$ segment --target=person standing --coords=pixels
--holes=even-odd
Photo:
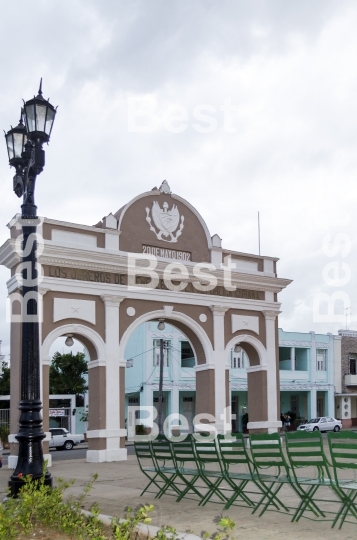
[[[285,429],[285,418],[283,414],[281,412],[281,418],[280,418],[282,423],[281,432],[283,433]]]

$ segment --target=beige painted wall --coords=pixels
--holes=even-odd
[[[265,317],[263,313],[258,311],[235,309],[228,309],[225,315],[225,324],[224,328],[225,336],[225,346],[233,337],[241,335],[249,335],[258,339],[262,342],[265,348],[266,346],[266,332]],[[232,334],[231,317],[232,314],[247,316],[253,316],[259,318],[259,335],[250,330],[240,330]]]
[[[215,400],[214,369],[208,369],[208,370],[196,372],[196,414],[207,413],[215,416]]]
[[[267,413],[267,371],[258,371],[256,372],[248,373],[248,406],[249,422],[260,422],[268,420]]]

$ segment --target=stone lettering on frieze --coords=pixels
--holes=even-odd
[[[62,267],[56,266],[44,266],[45,275],[52,278],[57,278],[84,281],[96,283],[120,285],[128,286],[128,276],[124,274],[96,271],[84,269]],[[265,300],[265,295],[264,291],[241,289],[238,288],[232,291],[227,289],[222,285],[218,285],[211,290],[203,291],[197,289],[193,283],[188,281],[182,292],[200,294],[204,294],[252,300]],[[142,275],[135,275],[135,286],[145,288],[152,288],[150,285],[151,280],[148,276]],[[164,279],[160,278],[157,285],[156,289],[166,290],[170,290],[165,284]],[[172,282],[175,285],[181,281],[173,279]]]
[[[143,245],[143,253],[153,255],[157,257],[165,258],[170,259],[182,261],[192,261],[191,253],[186,251],[181,251],[173,249],[161,248],[153,246],[147,245]]]

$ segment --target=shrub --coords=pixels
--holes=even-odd
[[[3,425],[1,426],[0,427],[0,440],[3,446],[5,446],[7,443],[8,445],[8,436],[10,433],[10,431],[8,427]]]
[[[44,484],[44,474],[39,481],[32,481],[31,476],[23,477],[24,484],[17,498],[9,498],[4,504],[0,504],[0,537],[9,540],[14,540],[20,534],[28,534],[39,526],[44,526],[54,530],[62,531],[70,536],[87,540],[105,540],[103,524],[98,519],[99,509],[96,505],[92,506],[90,516],[85,516],[80,510],[86,495],[90,490],[97,476],[93,476],[92,480],[85,485],[83,493],[78,498],[70,497],[67,501],[63,501],[63,492],[75,482],[65,482],[59,478],[57,486],[52,489]]]
[[[25,538],[37,536],[36,530],[45,528],[50,533],[54,531],[62,531],[69,539],[88,540],[134,540],[142,537],[137,525],[148,524],[152,521],[148,514],[154,509],[154,505],[144,505],[135,512],[129,507],[124,520],[113,518],[111,528],[105,527],[98,518],[100,510],[97,504],[92,505],[89,514],[84,514],[81,510],[85,498],[92,487],[98,475],[93,475],[92,480],[85,485],[82,494],[76,498],[71,496],[65,501],[63,497],[64,491],[73,484],[74,480],[66,482],[59,478],[57,487],[51,488],[44,484],[44,474],[39,481],[32,481],[31,476],[23,477],[24,484],[17,498],[10,498],[5,502],[0,504],[0,539],[14,540],[20,537]],[[207,533],[203,534],[205,539],[213,538],[217,540],[230,539],[235,523],[227,517],[222,517],[218,523],[222,530],[212,536]],[[163,526],[157,533],[155,540],[178,540],[178,533],[173,527]]]

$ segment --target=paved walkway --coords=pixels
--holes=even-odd
[[[80,493],[83,486],[95,471],[100,475],[87,500],[86,509],[94,502],[99,502],[102,513],[110,515],[123,517],[127,506],[135,507],[145,503],[155,505],[152,524],[157,526],[170,525],[182,532],[191,531],[199,535],[203,531],[216,532],[215,520],[222,515],[228,515],[236,524],[234,538],[262,540],[275,538],[314,540],[357,539],[357,524],[346,523],[340,531],[331,529],[331,523],[302,518],[299,523],[291,523],[289,515],[270,511],[260,518],[252,515],[248,508],[236,506],[227,511],[223,511],[223,505],[216,503],[209,503],[203,508],[198,507],[197,501],[193,498],[176,503],[174,497],[165,495],[159,500],[154,500],[154,494],[145,494],[143,498],[139,496],[147,481],[138,468],[135,456],[129,456],[127,462],[92,464],[80,459],[54,462],[51,472],[53,478],[76,479],[75,485],[68,491],[72,493]],[[0,471],[0,500],[6,495],[7,484],[11,471],[4,467]],[[297,501],[288,487],[281,491],[281,497],[288,506],[296,506]],[[332,499],[331,494],[326,489],[326,497]]]

